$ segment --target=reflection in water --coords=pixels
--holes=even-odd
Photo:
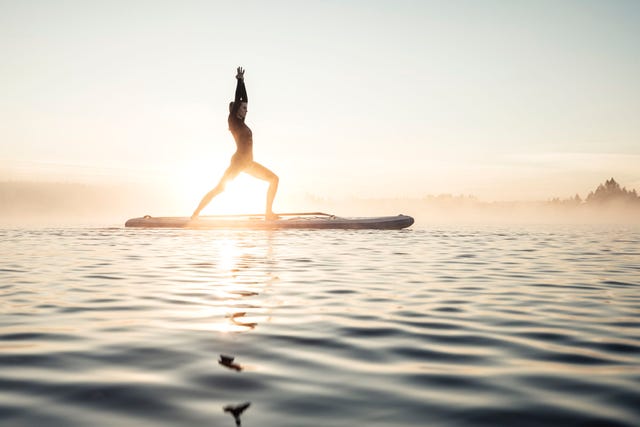
[[[224,412],[230,413],[234,418],[237,427],[241,427],[241,422],[240,417],[243,412],[251,405],[251,402],[245,402],[245,403],[233,406],[232,405],[228,405],[223,408]]]
[[[274,232],[272,258],[266,232],[58,229],[0,231],[0,426],[95,427],[127,425],[235,427],[232,407],[251,401],[252,406],[239,416],[243,427],[322,426],[414,427],[421,425],[468,427],[503,425],[569,426],[588,425],[640,426],[640,321],[640,229],[596,229],[565,226],[438,228],[400,232]],[[247,312],[235,320],[257,322],[255,329],[235,325],[227,315]],[[220,354],[234,358],[242,372],[217,363]],[[241,295],[233,291],[251,291],[260,295]]]
[[[234,363],[234,357],[221,354],[218,362],[219,364],[239,372],[244,368],[240,365],[236,363]]]
[[[218,276],[212,279],[215,285],[215,297],[222,304],[218,305],[228,313],[223,317],[226,321],[222,323],[207,324],[207,328],[231,333],[246,332],[257,327],[260,320],[263,316],[263,308],[258,299],[274,280],[278,279],[270,270],[274,263],[272,234],[262,235],[236,233],[229,235],[214,243],[217,249],[218,255],[216,262],[219,271],[223,273],[222,277]]]
[[[233,313],[227,316],[231,321],[233,323],[236,325],[244,327],[251,329],[253,329],[257,326],[257,322],[242,322],[238,320],[237,319],[237,318],[246,316],[246,312],[236,312],[238,313]]]
[[[272,234],[267,235],[267,254],[255,254],[254,250],[259,249],[252,240],[248,240],[240,242],[232,240],[224,240],[225,252],[222,264],[228,272],[230,281],[223,284],[223,290],[230,302],[240,299],[257,297],[272,281],[276,277],[268,270],[264,278],[265,265],[270,265],[273,258]],[[247,317],[247,311],[233,311],[225,316],[234,326],[244,329],[229,328],[236,332],[246,332],[255,329],[259,323],[252,321],[241,321]],[[223,411],[232,415],[235,421],[236,426],[241,427],[241,414],[251,405],[251,401],[240,404],[223,406]],[[235,357],[225,354],[220,354],[218,364],[238,372],[243,371],[243,366],[235,362]],[[242,308],[260,309],[260,306],[243,304]],[[254,269],[261,277],[255,277]],[[258,285],[263,289],[254,289]],[[233,310],[233,304],[229,308]]]
[[[239,295],[244,297],[251,296],[255,296],[259,295],[259,293],[251,291],[241,290],[237,290],[239,291],[231,291],[228,293]]]

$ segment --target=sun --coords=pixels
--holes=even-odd
[[[237,177],[228,183],[224,192],[219,195],[203,210],[202,214],[206,215],[225,214],[259,214],[264,212],[266,201],[266,196],[268,184],[242,173]]]
[[[169,180],[169,185],[165,188],[172,193],[172,211],[181,216],[190,215],[197,206],[207,192],[214,188],[223,174],[228,164],[222,160],[209,162],[208,159],[197,158],[190,161],[188,165],[183,165]],[[265,212],[268,183],[241,172],[235,179],[227,183],[225,190],[211,201],[200,215],[260,214]],[[280,200],[276,196],[276,201]]]

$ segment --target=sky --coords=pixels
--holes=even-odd
[[[145,183],[183,194],[194,205],[218,181],[236,147],[227,128],[228,103],[234,96],[236,66],[243,66],[250,103],[246,122],[253,130],[255,159],[280,175],[280,198],[303,194],[327,198],[354,197],[411,198],[443,193],[473,195],[485,200],[535,200],[586,194],[611,176],[627,188],[640,188],[640,1],[401,0],[245,1],[14,1],[0,0],[0,180],[108,183]],[[241,176],[228,190],[242,197],[262,197],[267,184]]]

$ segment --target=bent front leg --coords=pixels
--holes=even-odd
[[[278,187],[279,181],[279,177],[266,167],[254,161],[251,166],[245,171],[250,175],[259,179],[269,182],[269,186],[267,191],[266,210],[266,215],[268,218],[274,216],[272,207]]]

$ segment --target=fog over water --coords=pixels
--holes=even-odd
[[[376,216],[406,214],[416,218],[416,226],[440,223],[640,223],[640,204],[614,200],[605,204],[585,203],[587,195],[576,195],[561,199],[550,193],[548,200],[531,201],[527,200],[519,201],[483,200],[470,195],[426,195],[421,198],[325,198],[307,194],[293,195],[283,194],[276,198],[275,208],[277,212],[323,211],[341,216]],[[60,183],[46,182],[0,182],[0,226],[69,225],[87,224],[116,225],[122,224],[129,218],[146,215],[159,216],[189,216],[199,200],[190,193],[146,185]],[[203,214],[234,213],[260,213],[264,198],[262,194],[254,195],[248,209],[233,204],[233,197],[239,196],[228,190],[230,199],[224,199],[225,193],[211,203],[211,209]]]

